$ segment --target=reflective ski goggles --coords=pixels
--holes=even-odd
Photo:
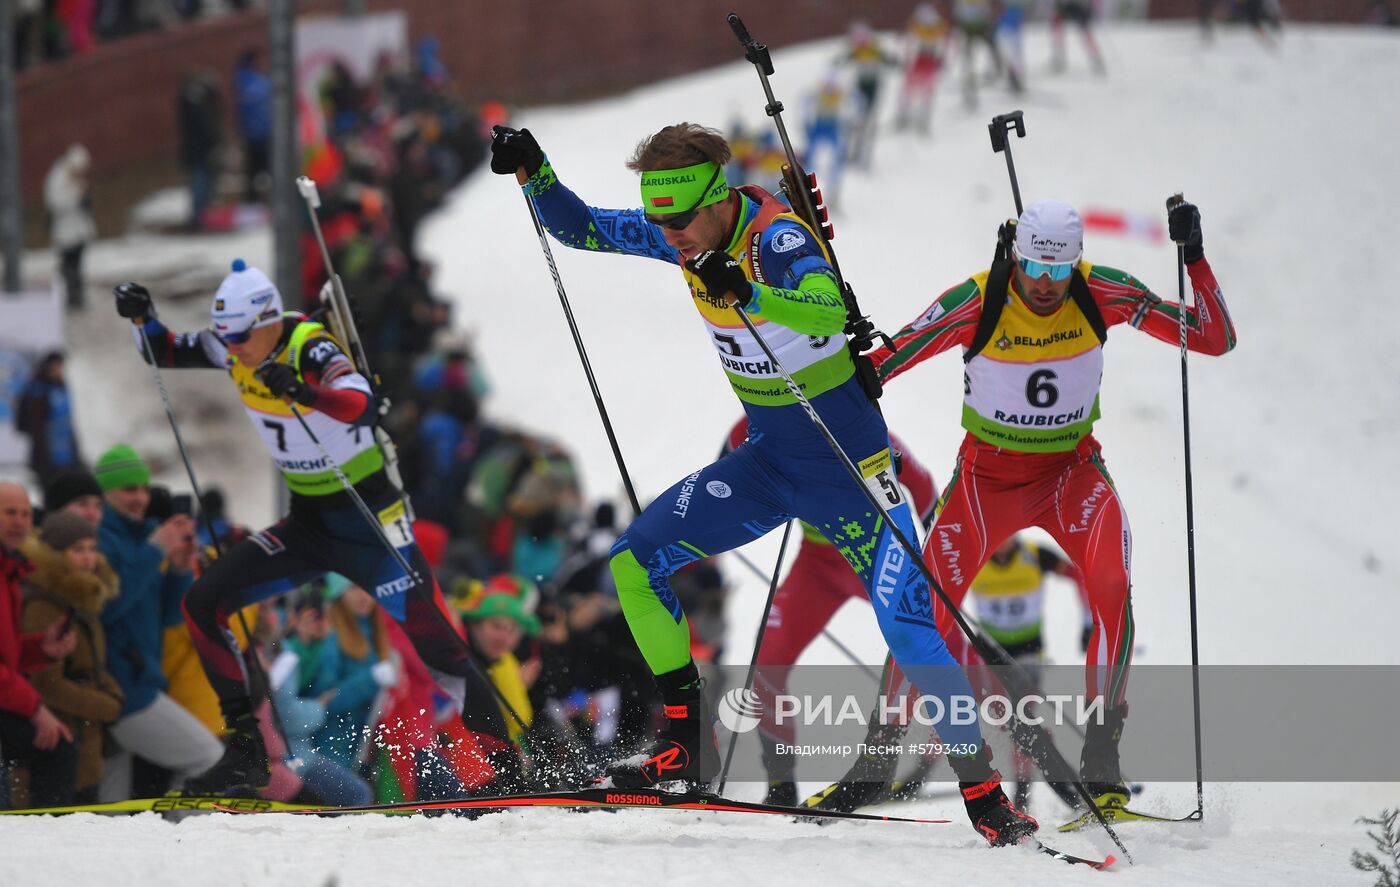
[[[1023,257],[1018,257],[1018,265],[1025,274],[1032,279],[1038,279],[1042,276],[1048,275],[1051,281],[1058,282],[1068,279],[1072,274],[1079,261],[1077,257],[1072,260],[1064,262],[1047,262],[1034,260]]]
[[[254,327],[248,329],[240,332],[219,332],[215,331],[214,335],[222,342],[226,345],[233,344],[243,344],[250,340]]]

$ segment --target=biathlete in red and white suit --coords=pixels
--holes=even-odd
[[[1105,697],[1108,714],[1103,724],[1089,724],[1080,773],[1099,805],[1127,803],[1118,764],[1118,744],[1127,710],[1126,690],[1134,633],[1130,594],[1132,539],[1127,519],[1091,429],[1100,412],[1103,329],[1125,323],[1171,345],[1180,342],[1178,305],[1162,301],[1132,275],[1086,261],[1082,255],[1083,227],[1077,211],[1062,202],[1046,200],[1026,208],[1016,227],[1012,274],[1005,295],[986,292],[992,272],[984,271],[947,291],[895,337],[895,348],[873,355],[886,382],[931,356],[959,345],[969,351],[985,308],[1003,298],[998,319],[983,347],[966,354],[963,426],[968,431],[925,546],[925,562],[956,606],[993,550],[1012,534],[1031,525],[1045,529],[1084,575],[1094,626],[1085,660],[1088,697]],[[1235,347],[1236,335],[1220,289],[1202,251],[1198,210],[1184,203],[1168,215],[1173,240],[1185,243],[1186,267],[1194,294],[1194,306],[1187,309],[1187,347],[1202,354],[1221,355]],[[934,596],[941,631],[955,657],[964,642],[950,615]]]

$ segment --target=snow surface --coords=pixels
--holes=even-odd
[[[1383,239],[1400,196],[1392,149],[1400,127],[1387,94],[1400,79],[1400,45],[1390,33],[1295,26],[1275,53],[1243,33],[1225,33],[1207,50],[1187,25],[1113,27],[1102,34],[1111,77],[1091,77],[1071,37],[1069,74],[1046,77],[1047,35],[1028,29],[1033,92],[1020,100],[991,90],[976,111],[963,109],[953,82],[942,85],[932,141],[882,129],[874,172],[849,171],[836,221],[841,265],[876,322],[891,332],[989,259],[995,225],[1012,211],[1003,160],[989,151],[985,125],[993,113],[1024,107],[1029,137],[1013,144],[1023,194],[1159,218],[1166,195],[1180,189],[1201,206],[1206,247],[1240,332],[1240,347],[1222,359],[1191,358],[1191,406],[1201,650],[1203,663],[1395,663],[1400,583],[1391,506],[1400,476],[1400,361],[1389,295],[1361,279],[1384,269]],[[1399,783],[1207,785],[1205,824],[1120,827],[1138,863],[1103,875],[1022,852],[983,849],[950,801],[901,806],[895,814],[952,817],[955,825],[798,825],[762,818],[641,811],[581,815],[549,810],[505,813],[477,821],[198,816],[173,824],[153,816],[0,821],[0,883],[187,883],[192,874],[219,883],[368,885],[509,879],[519,883],[1086,883],[1100,877],[1133,884],[1371,884],[1347,863],[1351,849],[1371,849],[1355,818],[1400,803]],[[514,185],[482,171],[423,230],[424,244],[493,378],[492,417],[556,435],[577,454],[591,495],[621,495],[621,486],[525,208]],[[552,246],[633,479],[644,498],[710,460],[738,411],[673,267]],[[1178,350],[1120,326],[1108,345],[1099,438],[1133,522],[1139,663],[1189,662]],[[565,181],[598,206],[635,206],[635,178],[622,163],[640,137],[680,118],[718,125],[763,123],[761,93],[750,65],[738,63],[603,101],[522,113]],[[93,309],[77,317],[73,369],[85,439],[104,446],[132,432],[164,456],[166,480],[180,480],[146,368],[110,345],[110,325]],[[230,489],[234,512],[251,521],[272,516],[271,479],[255,438],[235,414],[209,427],[199,422],[220,385],[178,380],[198,463]],[[891,425],[943,480],[958,444],[959,360],[945,354],[894,382],[882,401]],[[268,255],[266,238],[126,240],[94,249],[94,276],[138,276],[159,260],[169,273],[220,267],[237,250],[256,262]],[[1134,272],[1167,298],[1175,298],[1175,254],[1167,244],[1089,234],[1089,257]],[[794,109],[837,49],[831,42],[774,52],[776,94]],[[746,660],[766,588],[733,564],[729,656]],[[870,662],[884,651],[864,605],[847,605],[830,629]],[[1078,615],[1067,594],[1052,595],[1048,631],[1051,658],[1075,661]],[[1144,810],[1182,815],[1194,807],[1194,785],[1152,785],[1138,803]],[[1047,838],[1072,853],[1110,853],[1106,837],[1090,833]],[[761,565],[777,556],[776,533],[747,551]],[[1063,813],[1045,796],[1032,811],[1053,824]],[[804,661],[840,661],[821,640]],[[203,305],[191,304],[170,314],[193,325]],[[759,786],[735,786],[736,797],[757,797]]]

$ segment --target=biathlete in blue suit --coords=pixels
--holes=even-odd
[[[916,539],[912,511],[896,481],[886,425],[862,387],[845,336],[846,308],[824,245],[784,203],[756,186],[729,187],[723,172],[731,151],[720,133],[689,123],[664,128],[642,143],[627,166],[641,173],[642,209],[604,210],[589,206],[562,184],[529,130],[495,129],[492,168],[498,174],[515,173],[551,235],[574,248],[652,258],[680,266],[727,377],[749,418],[748,440],[730,454],[686,476],[657,498],[626,530],[612,549],[611,566],[625,616],[661,692],[667,718],[651,747],[606,769],[617,787],[641,787],[678,779],[705,786],[719,770],[715,735],[702,701],[701,682],[690,652],[687,620],[669,584],[669,576],[687,563],[745,544],[796,517],[819,529],[861,575],[894,658],[931,702],[941,740],[950,747],[973,824],[992,844],[1012,843],[1037,829],[1035,821],[1011,807],[989,762],[974,709],[968,712],[971,688],[937,632],[927,582],[836,457],[736,312],[744,311],[908,539]]]

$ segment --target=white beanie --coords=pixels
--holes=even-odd
[[[1077,211],[1066,203],[1056,200],[1041,200],[1025,209],[1018,220],[1015,245],[1017,255],[1022,258],[1051,263],[1063,263],[1077,260],[1083,252],[1083,223]]]
[[[232,264],[232,271],[222,282],[216,291],[211,314],[214,332],[218,334],[247,332],[252,329],[281,322],[283,307],[280,293],[267,275],[259,269],[248,265],[241,259],[235,259]]]

